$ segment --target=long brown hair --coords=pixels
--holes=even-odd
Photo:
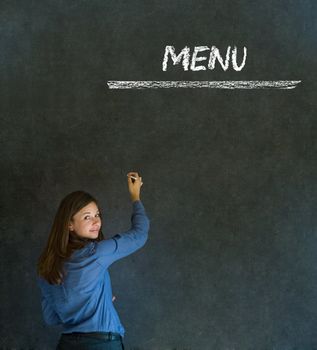
[[[98,203],[94,197],[83,191],[75,191],[63,198],[58,208],[48,239],[46,246],[39,258],[37,265],[37,273],[51,284],[60,284],[65,274],[63,267],[64,261],[68,259],[75,250],[83,248],[87,244],[92,241],[100,241],[104,239],[101,229],[96,239],[82,238],[70,233],[69,228],[69,224],[74,215],[80,210],[91,202],[95,202],[98,208],[99,207]]]

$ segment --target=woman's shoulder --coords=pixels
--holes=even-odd
[[[73,259],[85,257],[93,255],[96,251],[96,249],[98,242],[96,241],[90,241],[90,242],[86,244],[83,248],[75,250],[73,252],[71,255],[69,260],[73,260]]]

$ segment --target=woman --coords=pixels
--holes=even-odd
[[[142,247],[148,238],[149,222],[140,199],[140,189],[143,183],[137,172],[128,172],[128,187],[132,203],[133,211],[131,220],[132,224],[130,230],[116,235],[110,239],[104,240],[101,230],[102,221],[97,201],[89,194],[82,191],[77,191],[69,194],[61,201],[46,246],[38,262],[38,283],[42,293],[42,309],[45,322],[49,325],[62,325],[63,331],[56,349],[63,350],[80,349],[111,350],[124,349],[122,339],[125,331],[113,306],[111,284],[108,268],[113,262],[130,254]]]

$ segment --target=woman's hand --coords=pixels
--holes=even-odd
[[[132,202],[139,200],[140,200],[140,189],[143,184],[142,179],[143,178],[139,176],[137,172],[130,172],[127,174],[128,180],[128,187]]]

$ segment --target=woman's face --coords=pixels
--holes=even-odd
[[[101,222],[100,213],[98,208],[95,202],[91,202],[75,214],[72,219],[69,225],[69,229],[74,232],[79,236],[83,238],[88,238],[93,239],[97,238],[101,227]]]

